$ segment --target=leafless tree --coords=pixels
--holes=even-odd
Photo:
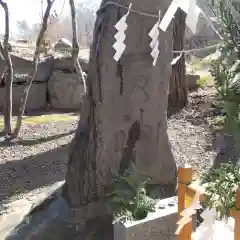
[[[1,0],[0,0],[0,4],[4,10],[5,14],[5,33],[4,37],[3,46],[0,47],[0,51],[5,61],[6,67],[4,76],[5,80],[5,99],[4,120],[4,131],[6,135],[6,136],[11,135],[12,131],[11,125],[12,113],[12,93],[13,73],[13,69],[10,55],[9,50],[9,14],[8,7],[7,3],[6,3]]]
[[[75,7],[76,17],[75,17],[78,30],[77,32],[78,42],[80,46],[89,47],[92,41],[92,34],[96,17],[95,10],[96,10],[94,6],[88,6],[87,3],[75,3]],[[47,31],[45,35],[48,38],[53,42],[59,39],[59,37],[63,37],[68,39],[72,39],[71,17],[63,15],[61,10],[60,12],[56,12],[50,13],[48,23],[48,27]],[[24,21],[18,21],[17,25],[18,29],[18,34],[27,39],[29,38],[33,41],[37,39],[38,34],[40,30],[40,23],[29,24],[29,27]],[[63,5],[62,8],[63,10],[65,5]]]
[[[3,46],[0,40],[0,59],[4,60],[4,56],[3,58],[4,52]],[[3,71],[3,72],[0,73],[0,84],[2,83],[1,80],[2,81],[5,75],[7,68],[5,67]]]
[[[15,129],[12,137],[16,139],[19,135],[22,123],[22,121],[25,109],[28,96],[32,83],[35,78],[35,77],[37,70],[40,57],[40,55],[42,51],[41,45],[44,38],[45,33],[47,29],[48,24],[48,20],[52,6],[55,0],[47,0],[47,5],[43,18],[41,27],[36,43],[36,48],[33,59],[33,70],[31,74],[32,77],[28,81],[25,87],[23,95],[21,101],[19,112],[17,118],[16,128]]]
[[[84,74],[80,65],[79,60],[79,46],[77,37],[77,33],[76,16],[76,11],[75,7],[74,0],[69,0],[69,3],[71,11],[72,27],[72,59],[74,64],[75,70],[76,68],[77,75],[79,79],[81,84],[84,84],[85,91],[86,93],[86,86]]]

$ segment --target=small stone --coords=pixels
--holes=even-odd
[[[165,205],[161,204],[160,204],[158,208],[161,209],[165,209]]]
[[[175,202],[170,202],[169,201],[168,206],[173,207],[171,206],[175,206]]]

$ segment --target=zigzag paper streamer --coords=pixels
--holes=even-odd
[[[196,193],[192,201],[192,202],[189,207],[182,211],[180,215],[183,217],[177,222],[178,227],[175,233],[177,235],[178,235],[184,226],[192,220],[192,215],[193,215],[197,212],[195,211],[202,208],[202,207],[199,202],[200,194],[201,193],[197,192]]]
[[[226,220],[220,221],[216,220],[216,210],[214,209],[206,209],[201,215],[201,216],[204,220],[202,224],[197,228],[195,233],[192,234],[192,240],[219,240],[224,238],[225,239],[234,239],[234,222],[235,220],[231,217]]]
[[[186,19],[186,24],[193,33],[195,34],[197,30],[197,25],[199,17],[199,16],[201,12],[200,8],[197,5],[196,0],[190,0],[189,7]]]
[[[125,32],[128,26],[127,25],[126,20],[130,12],[132,5],[132,3],[130,3],[128,11],[116,24],[115,27],[116,28],[118,32],[116,33],[114,37],[116,40],[117,41],[113,44],[113,48],[114,48],[116,52],[113,58],[115,59],[113,60],[119,61],[126,47],[126,46],[124,43],[124,41],[126,37]]]
[[[180,59],[182,56],[182,52],[181,54],[172,60],[171,64],[172,66],[176,64]]]
[[[150,44],[150,46],[152,50],[151,55],[153,58],[153,66],[155,66],[159,55],[159,39],[158,41],[159,35],[159,29],[160,19],[161,11],[159,11],[159,17],[158,21],[153,27],[149,33],[148,36],[149,34],[149,36],[152,40]]]
[[[180,8],[187,14],[186,21],[186,25],[190,28],[193,33],[196,33],[196,28],[199,16],[202,11],[201,10],[197,5],[196,2],[196,0],[173,0],[163,18],[160,24],[160,29],[163,29],[161,30],[166,31],[170,23],[174,17],[175,13],[177,12],[178,8]]]
[[[215,209],[211,209],[211,211],[208,207],[206,210],[205,209],[201,215],[204,221],[203,222],[196,230],[192,235],[192,240],[211,240],[214,234],[214,227],[216,216],[216,211]]]
[[[179,6],[178,2],[176,1],[178,0],[173,0],[165,14],[161,21],[160,26],[159,26],[161,30],[166,31],[174,16]]]

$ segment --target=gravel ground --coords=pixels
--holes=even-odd
[[[55,183],[64,179],[67,160],[67,145],[71,140],[78,121],[66,121],[62,122],[57,122],[49,124],[31,125],[24,125],[21,132],[21,142],[13,146],[4,146],[4,143],[0,143],[0,180],[1,178],[0,187],[0,201],[10,197],[16,194],[20,194]]]
[[[214,97],[214,88],[211,86],[206,86],[203,88],[201,88],[196,91],[189,94],[189,102],[188,106],[184,108],[181,112],[171,117],[168,122],[168,131],[170,140],[172,147],[173,153],[178,166],[186,164],[190,164],[198,172],[202,170],[210,167],[213,163],[217,153],[216,149],[211,148],[215,138],[213,132],[213,114],[211,110],[211,105],[213,101]]]
[[[41,197],[42,193],[47,191],[52,184],[58,183],[64,180],[68,151],[68,144],[71,140],[78,121],[67,121],[48,124],[34,125],[25,125],[22,130],[22,140],[19,144],[12,146],[4,146],[0,141],[0,201],[5,199],[0,206],[0,222],[4,223],[13,222],[11,219],[15,219],[15,221],[20,221],[18,210],[23,207],[27,211],[36,201],[36,199]],[[213,100],[214,91],[212,87],[207,87],[201,88],[197,91],[189,94],[189,105],[179,113],[170,117],[168,121],[168,132],[174,155],[178,166],[182,165],[186,163],[190,164],[199,171],[210,167],[217,154],[212,147],[214,136],[212,132],[213,115],[211,111],[211,104]],[[6,235],[12,227],[18,225],[15,222],[4,228]]]
[[[0,239],[4,239],[9,233],[14,228],[22,221],[22,217],[41,199],[45,198],[53,185],[60,184],[64,179],[66,167],[68,151],[68,144],[71,140],[78,121],[67,121],[48,124],[34,125],[24,125],[22,131],[22,140],[19,144],[12,146],[4,146],[0,141],[0,201],[4,200],[0,206]],[[178,166],[182,165],[186,163],[191,164],[195,169],[200,170],[210,167],[216,156],[216,151],[212,149],[212,144],[214,137],[212,129],[213,115],[210,110],[214,92],[212,87],[205,87],[189,94],[189,105],[178,114],[171,116],[168,122],[168,128],[169,138],[173,149],[173,153]]]
[[[16,194],[23,194],[29,191],[53,184],[64,179],[68,150],[67,145],[71,140],[78,121],[57,122],[49,124],[31,125],[25,125],[22,129],[22,142],[13,146],[4,146],[0,141],[0,180],[0,201],[8,198]],[[178,165],[182,165],[186,163],[191,164],[195,169],[199,170],[207,168],[211,165],[216,155],[216,150],[212,149],[213,136],[212,133],[212,127],[213,116],[210,110],[214,92],[212,87],[207,87],[201,88],[196,91],[189,94],[189,105],[178,114],[172,116],[168,121],[168,131],[171,144],[173,149],[173,153]]]

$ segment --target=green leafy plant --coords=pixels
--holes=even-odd
[[[215,9],[217,13],[218,11],[219,20],[222,26],[222,34],[225,40],[219,45],[218,49],[221,53],[219,58],[212,62],[210,72],[213,78],[215,83],[215,87],[217,91],[217,95],[218,109],[220,108],[226,115],[225,121],[226,131],[233,133],[237,130],[236,129],[240,130],[238,123],[239,123],[240,105],[240,27],[239,23],[235,20],[225,0],[220,0],[215,3]]]
[[[116,176],[113,182],[112,193],[111,191],[110,197],[109,204],[116,216],[116,221],[137,220],[146,218],[148,213],[155,211],[155,201],[147,195],[146,186],[147,181],[142,180],[141,176],[134,167],[130,170],[126,170],[121,176]]]
[[[221,219],[224,219],[230,216],[230,209],[235,207],[236,199],[236,191],[240,184],[240,166],[230,163],[226,163],[221,165],[218,169],[213,169],[209,171],[203,172],[200,178],[202,184],[206,184],[205,190],[206,198],[207,205],[211,208],[215,208],[217,212],[217,216]]]

